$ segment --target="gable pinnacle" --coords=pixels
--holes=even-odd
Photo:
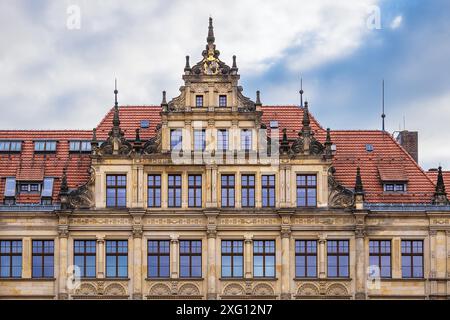
[[[305,103],[303,114],[303,118],[302,123],[304,128],[309,128],[310,124],[310,120],[308,107],[308,103],[306,100]]]
[[[207,39],[207,43],[211,45],[214,44],[215,40],[213,26],[213,19],[211,16],[209,19],[208,35]]]
[[[360,172],[360,168],[358,165],[357,169],[355,181],[355,186],[354,190],[356,195],[361,195],[364,193],[362,180]]]

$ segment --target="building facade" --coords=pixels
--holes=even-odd
[[[117,87],[115,91],[115,105],[93,131],[0,131],[0,299],[40,298],[45,299],[391,299],[450,299],[450,208],[442,170],[426,172],[388,132],[366,130],[356,131],[324,129],[311,114],[307,102],[299,106],[264,106],[257,91],[255,102],[244,96],[235,56],[231,67],[220,60],[210,19],[206,48],[199,63],[191,67],[187,56],[180,95],[167,102],[164,91],[161,106],[119,107]]]

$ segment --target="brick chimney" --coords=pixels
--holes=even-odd
[[[402,130],[404,131],[400,131],[396,139],[399,144],[405,149],[416,162],[418,162],[418,132],[416,131],[412,131]]]

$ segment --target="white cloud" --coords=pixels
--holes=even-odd
[[[13,4],[0,2],[0,18],[2,22],[0,50],[0,99],[2,113],[0,128],[93,128],[112,104],[113,78],[119,78],[120,104],[159,104],[162,90],[167,90],[169,97],[177,96],[186,54],[191,55],[191,64],[197,62],[206,43],[207,19],[210,14],[214,17],[217,46],[224,61],[230,63],[233,54],[238,55],[238,64],[242,76],[259,74],[278,61],[284,63],[290,71],[304,71],[347,55],[360,46],[364,36],[368,31],[365,24],[367,6],[376,4],[379,0],[351,0],[345,1],[325,0],[306,2],[282,0],[277,2],[265,0],[231,1],[142,1],[67,0],[42,2],[38,10],[32,1],[18,1]],[[77,4],[81,7],[81,30],[66,29],[67,6]]]
[[[395,17],[392,21],[390,25],[391,30],[392,29],[396,29],[400,27],[402,25],[403,19],[402,15],[399,15]]]

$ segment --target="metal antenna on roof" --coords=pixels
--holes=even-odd
[[[300,107],[303,107],[303,96],[304,92],[302,82],[302,77],[301,79],[301,84],[300,88],[301,87],[299,92],[300,94]]]
[[[383,78],[382,85],[382,113],[381,118],[382,116],[382,130],[384,133],[385,129],[385,117],[386,119],[385,110],[385,81]]]

